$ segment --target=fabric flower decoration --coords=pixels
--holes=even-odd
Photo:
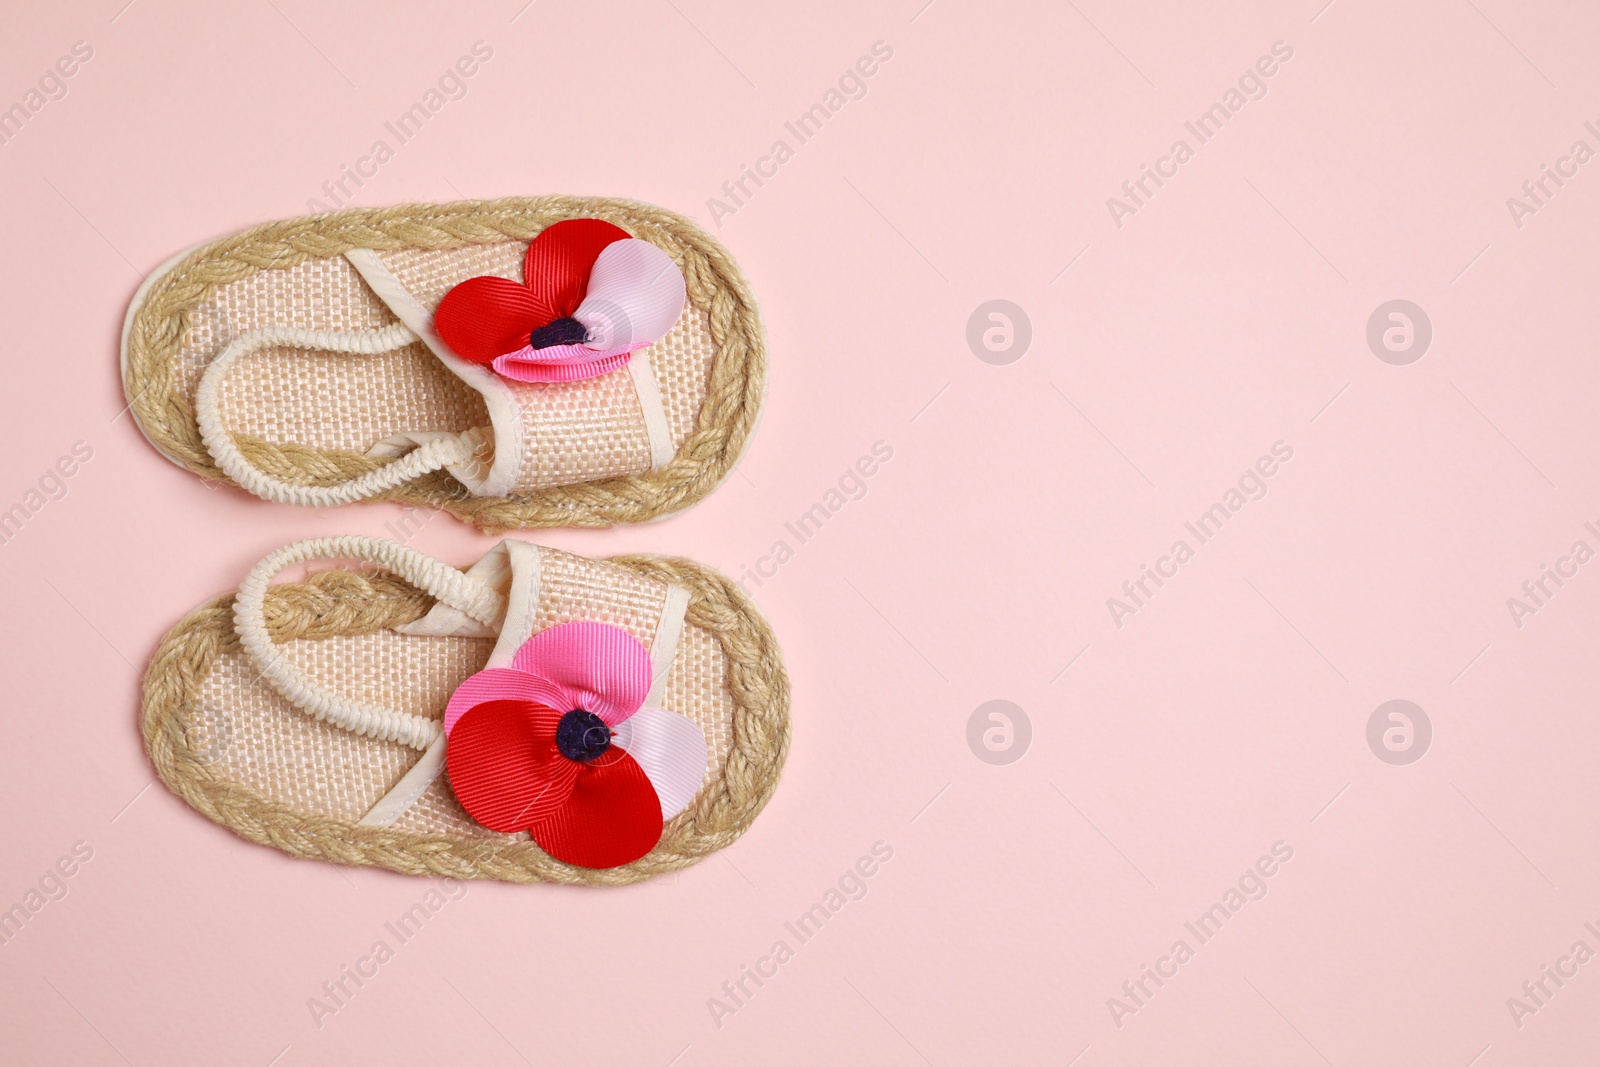
[[[527,250],[522,284],[496,276],[475,276],[447,292],[434,315],[438,335],[465,361],[490,365],[502,376],[524,382],[570,382],[607,373],[626,364],[634,350],[656,342],[670,330],[683,310],[686,294],[682,273],[668,253],[601,219],[585,218],[557,222],[537,234]]]
[[[708,767],[707,742],[699,726],[681,714],[641,706],[652,685],[651,659],[643,645],[624,629],[596,622],[578,621],[555,626],[534,635],[515,652],[509,668],[489,668],[468,678],[452,695],[444,715],[448,777],[457,797],[473,819],[498,832],[528,831],[535,842],[554,858],[580,867],[603,868],[629,863],[650,851],[660,838],[664,822],[686,808],[698,790]]]

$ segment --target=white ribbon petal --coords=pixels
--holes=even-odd
[[[704,734],[699,726],[685,716],[658,708],[642,708],[614,728],[614,742],[637,761],[650,779],[661,803],[663,819],[670,819],[685,809],[699,790],[709,767],[709,752]]]
[[[606,353],[626,351],[655,342],[669,331],[681,315],[686,299],[685,281],[671,256],[648,241],[628,238],[608,245],[599,255],[591,271],[586,297],[573,316],[589,330],[585,346]]]

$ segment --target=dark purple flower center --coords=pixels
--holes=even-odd
[[[596,714],[582,709],[575,709],[566,713],[559,722],[556,733],[556,741],[559,751],[567,758],[577,762],[591,762],[607,751],[611,743],[611,730]]]
[[[573,318],[568,317],[556,319],[532,331],[530,335],[530,346],[535,350],[562,345],[581,344],[587,339],[587,326]]]

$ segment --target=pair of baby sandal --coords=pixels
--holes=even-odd
[[[164,784],[203,814],[244,837],[297,855],[421,875],[605,884],[629,883],[693,863],[741,835],[772,795],[789,745],[788,683],[776,642],[763,617],[731,580],[691,560],[640,555],[595,561],[507,537],[465,571],[382,538],[332,537],[294,543],[262,559],[239,588],[192,611],[161,641],[146,677],[141,732]],[[193,249],[166,263],[137,290],[122,330],[122,371],[129,407],[148,441],[181,467],[274,501],[321,507],[377,498],[438,507],[483,528],[608,525],[649,520],[693,504],[726,477],[749,440],[765,390],[765,347],[758,310],[733,259],[692,223],[665,210],[622,200],[549,197],[349,211],[267,224]],[[345,564],[295,583],[272,584],[280,570],[325,559]]]

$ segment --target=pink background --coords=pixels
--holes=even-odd
[[[78,440],[94,455],[0,552],[10,734],[0,753],[0,909],[17,902],[80,840],[94,856],[0,953],[0,1023],[7,1063],[625,1063],[1479,1064],[1578,1064],[1600,1044],[1600,962],[1590,961],[1519,1025],[1506,1002],[1600,925],[1595,627],[1600,623],[1600,563],[1589,563],[1519,628],[1506,602],[1600,520],[1595,404],[1600,161],[1587,164],[1519,227],[1505,203],[1600,120],[1600,12],[1580,3],[1483,0],[987,5],[944,0],[762,6],[690,0],[339,5],[101,0],[13,7],[0,40],[1,108],[83,40],[94,55],[0,152],[8,374],[0,510],[22,499]],[[304,862],[233,838],[154,784],[135,729],[140,672],[165,628],[281,543],[321,533],[385,533],[396,507],[294,510],[205,485],[155,455],[121,411],[116,335],[139,276],[187,245],[305,208],[479,39],[494,56],[353,198],[368,205],[558,191],[638,197],[712,222],[708,199],[760,157],[879,40],[894,56],[714,232],[739,258],[763,302],[772,353],[771,401],[739,474],[692,512],[643,528],[537,535],[563,549],[686,553],[738,575],[787,539],[796,553],[753,591],[782,638],[795,689],[793,752],[774,802],[737,846],[680,875],[618,892],[473,883],[319,1028],[306,1004],[429,890],[419,879]],[[1106,205],[1279,40],[1294,51],[1252,101],[1119,228]],[[1280,439],[1294,458],[1120,628],[1106,605]],[[1420,361],[1390,366],[1364,340],[1372,310],[1394,298],[1422,306],[1435,336]],[[1367,747],[1368,716],[1397,697],[1424,708],[1434,735],[1422,760],[1390,766]],[[983,363],[965,341],[969,315],[992,298],[1024,308],[1034,340],[1016,363]],[[1033,727],[1023,759],[993,766],[968,749],[968,716],[995,698],[1016,702]],[[808,944],[784,930],[880,840],[894,855]],[[785,530],[880,440],[894,455],[804,546]],[[1206,945],[1185,930],[1281,840],[1294,854]],[[1182,937],[1195,956],[1120,1020],[1107,1004]],[[411,542],[456,564],[474,560],[493,540],[437,516]],[[782,939],[796,952],[730,1016],[707,1006]]]

